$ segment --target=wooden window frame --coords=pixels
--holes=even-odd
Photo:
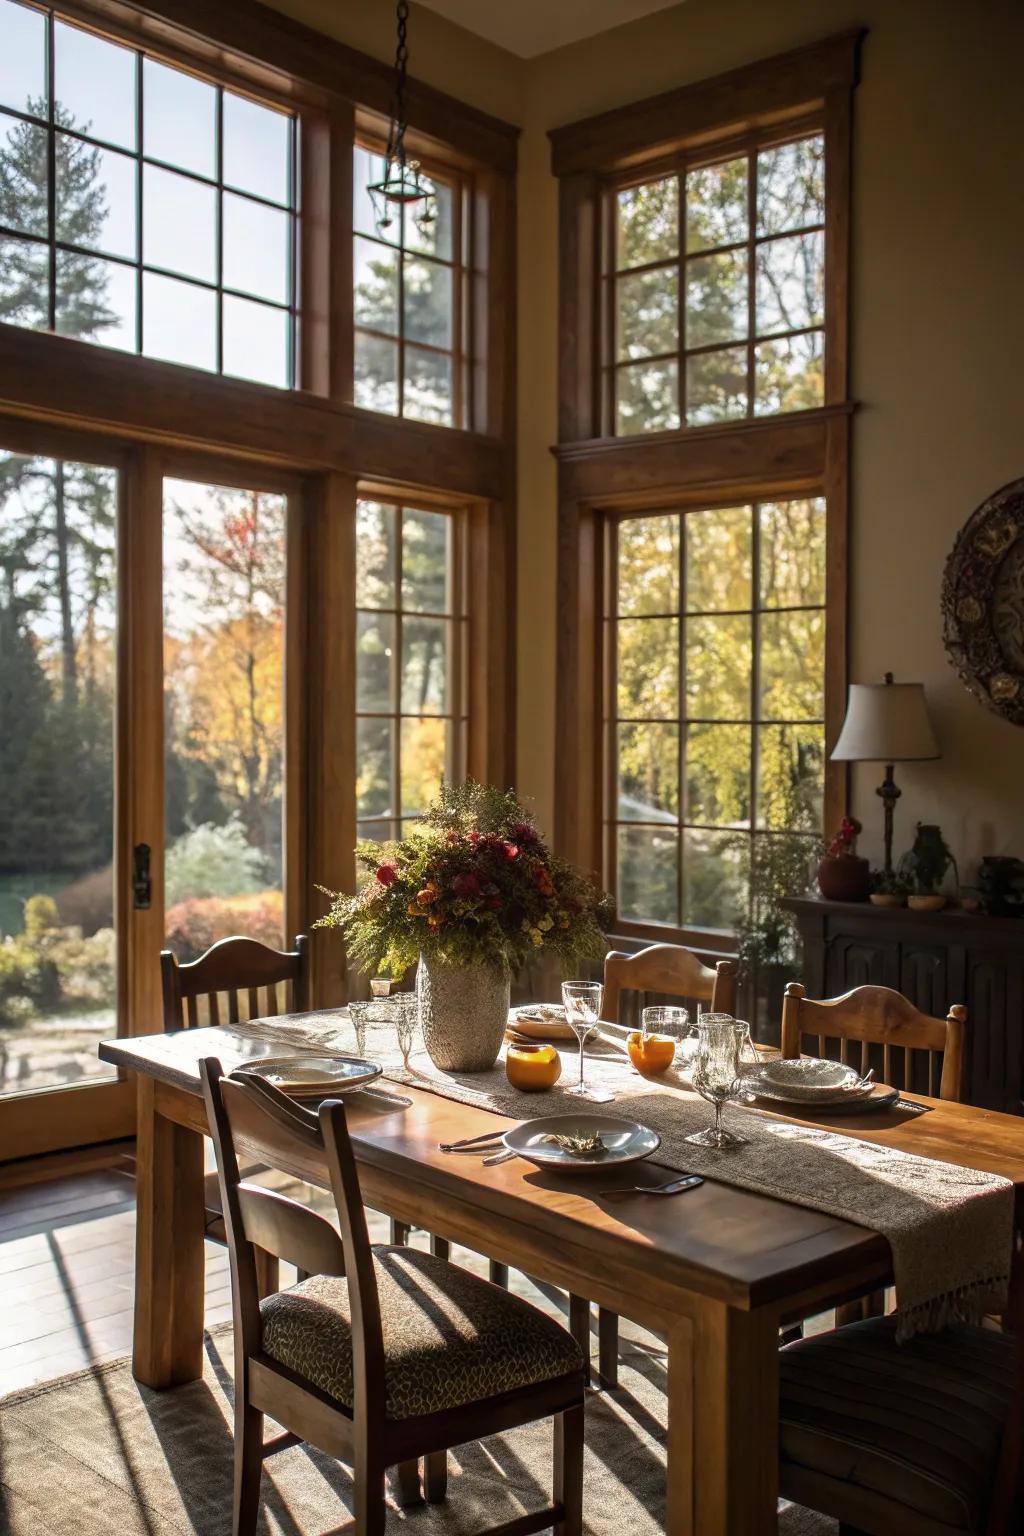
[[[695,430],[686,420],[688,398],[687,365],[689,358],[744,348],[747,401],[746,411],[730,420],[750,420],[792,412],[756,412],[756,350],[763,343],[821,333],[824,351],[825,324],[761,333],[757,330],[755,312],[757,277],[756,254],[759,247],[780,240],[825,231],[825,220],[776,234],[758,235],[756,221],[756,165],[759,151],[825,135],[824,108],[799,119],[754,128],[734,137],[678,150],[672,158],[602,179],[601,238],[601,336],[599,344],[601,374],[599,392],[600,436],[607,437],[631,436],[643,441],[657,434],[643,430],[631,434],[617,429],[618,378],[626,369],[671,362],[677,366],[676,396],[680,431]],[[736,251],[746,252],[748,261],[746,305],[749,324],[743,337],[691,347],[685,343],[686,271],[691,261]],[[685,220],[685,183],[687,172],[741,157],[748,158],[748,233],[744,239],[694,251],[687,250]],[[675,271],[678,283],[678,343],[674,350],[625,359],[618,356],[618,286],[621,278],[657,270]],[[621,191],[672,176],[678,181],[679,235],[676,254],[627,269],[616,265],[617,227],[616,196]]]
[[[386,841],[403,836],[403,823],[417,820],[417,813],[406,812],[401,804],[402,722],[440,720],[451,726],[446,759],[446,776],[459,782],[467,774],[468,701],[467,670],[469,611],[467,585],[468,508],[441,498],[410,498],[387,488],[360,486],[358,501],[371,501],[392,507],[396,514],[396,576],[394,605],[387,607],[365,607],[356,602],[355,614],[377,614],[394,620],[395,650],[389,683],[390,707],[387,711],[356,709],[356,720],[386,719],[392,724],[394,735],[391,793],[394,808],[392,814],[358,818],[359,837],[367,836],[365,828],[377,824],[385,831]],[[407,511],[435,512],[450,520],[449,592],[445,612],[406,609],[402,596],[402,518]],[[403,631],[405,619],[438,618],[449,626],[449,644],[446,663],[448,707],[443,713],[412,715],[401,707]]]
[[[127,0],[55,0],[57,13],[234,90],[296,111],[302,136],[299,387],[286,391],[114,351],[61,336],[0,324],[0,443],[13,449],[122,464],[123,600],[135,631],[148,637],[121,666],[121,717],[144,710],[162,655],[160,576],[161,482],[168,464],[196,478],[271,489],[287,484],[302,512],[290,522],[286,664],[289,754],[285,772],[301,793],[286,795],[286,923],[291,934],[315,917],[313,878],[337,889],[354,889],[355,804],[355,507],[362,487],[383,486],[409,504],[439,502],[464,508],[468,605],[466,761],[469,773],[494,783],[510,782],[514,769],[515,418],[514,413],[516,128],[410,79],[408,146],[465,176],[473,211],[466,307],[476,334],[465,390],[474,430],[438,426],[357,409],[352,403],[352,157],[356,131],[378,131],[391,106],[392,70],[251,0],[147,0],[145,10]],[[138,842],[163,847],[162,721],[151,720],[145,761],[120,762],[118,913],[134,930],[119,987],[126,1029],[137,1034],[161,1027],[158,954],[163,942],[162,859],[150,912],[131,907],[130,850]],[[129,1083],[5,1099],[0,1159],[131,1133]],[[336,936],[316,935],[311,957],[313,1005],[332,1007],[346,998],[344,956]]]
[[[551,131],[552,165],[560,184],[560,347],[558,473],[558,681],[555,830],[559,851],[601,876],[607,877],[606,808],[610,791],[604,727],[610,664],[604,620],[611,580],[608,524],[624,512],[822,496],[827,501],[824,825],[831,825],[846,810],[847,769],[827,759],[843,720],[847,677],[847,551],[851,420],[855,405],[849,395],[848,334],[852,99],[858,76],[861,32],[846,34]],[[608,238],[608,186],[650,179],[688,154],[711,161],[762,135],[777,142],[800,137],[811,124],[825,131],[826,348],[824,405],[813,409],[627,436],[612,437],[603,365],[608,352],[609,307],[605,299],[602,253]],[[671,938],[710,953],[728,951],[733,936],[717,930],[618,921],[615,932],[634,939]]]

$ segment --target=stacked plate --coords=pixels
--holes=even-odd
[[[770,1061],[748,1080],[748,1091],[759,1099],[809,1109],[834,1110],[838,1108],[884,1107],[898,1100],[898,1091],[866,1080],[853,1068],[843,1063],[824,1059],[802,1058]]]
[[[508,1035],[515,1040],[575,1040],[577,1037],[565,1018],[565,1010],[562,1005],[541,1003],[520,1006],[511,1010],[508,1019]]]
[[[382,1075],[382,1066],[364,1059],[344,1056],[311,1054],[255,1059],[236,1069],[239,1073],[261,1076],[285,1093],[297,1099],[323,1099],[364,1086]]]

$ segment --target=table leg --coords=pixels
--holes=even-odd
[[[137,1222],[133,1373],[138,1381],[153,1388],[164,1388],[201,1378],[204,1301],[204,1171],[203,1136],[160,1115],[155,1106],[154,1080],[140,1076],[138,1083],[137,1167]]]
[[[776,1320],[768,1314],[743,1312],[709,1301],[696,1318],[680,1318],[668,1332],[668,1458],[667,1523],[668,1536],[773,1536],[777,1528],[778,1466],[778,1336]]]

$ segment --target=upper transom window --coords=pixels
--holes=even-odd
[[[461,201],[458,187],[433,177],[428,180],[436,199],[436,218],[430,226],[420,227],[410,209],[395,209],[387,225],[380,221],[366,187],[384,177],[384,157],[357,144],[354,162],[354,234],[355,404],[368,409],[449,426],[463,426]]]
[[[279,387],[295,383],[296,124],[292,115],[235,93],[16,0],[0,2],[0,320]]]
[[[614,429],[619,435],[668,430],[815,407],[824,400],[824,139],[819,133],[618,188],[613,194],[614,237],[608,277],[612,355],[605,361],[611,381]]]

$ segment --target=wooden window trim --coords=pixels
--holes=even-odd
[[[821,494],[827,501],[825,753],[837,738],[844,710],[847,675],[847,561],[851,403],[848,388],[848,325],[852,104],[862,33],[856,31],[552,131],[552,165],[560,181],[560,353],[558,470],[559,490],[558,707],[556,713],[556,837],[560,851],[597,873],[606,867],[604,815],[608,753],[602,749],[605,691],[611,662],[602,630],[609,581],[607,523],[620,512]],[[602,245],[608,240],[606,188],[655,179],[659,170],[677,170],[681,157],[706,162],[724,157],[736,146],[775,142],[824,129],[826,161],[826,328],[825,403],[816,409],[625,437],[608,437],[602,374],[610,321],[603,299]],[[698,945],[729,943],[729,936],[703,930],[619,921],[615,928],[625,936],[685,939]],[[827,760],[824,816],[827,827],[845,811],[848,770]]]

